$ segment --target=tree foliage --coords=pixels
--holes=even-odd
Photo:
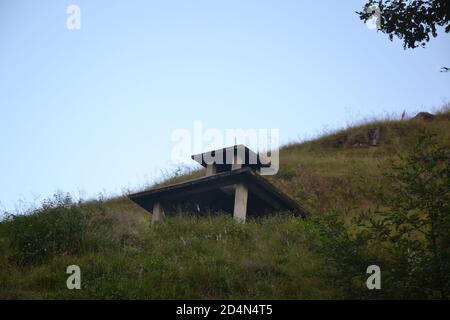
[[[391,42],[395,36],[403,40],[403,44],[404,48],[415,48],[419,46],[424,47],[431,38],[437,36],[438,27],[443,27],[446,33],[450,32],[450,1],[446,0],[369,0],[365,5],[363,11],[357,12],[361,20],[366,22],[374,17],[374,14],[379,13],[378,19],[381,21],[378,22],[379,30],[389,35]]]

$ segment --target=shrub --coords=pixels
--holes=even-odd
[[[8,240],[10,248],[13,253],[12,259],[19,265],[23,265],[39,263],[48,257],[59,255],[71,255],[78,254],[83,250],[95,250],[117,245],[117,241],[109,236],[108,228],[112,225],[106,216],[101,201],[86,204],[74,203],[69,195],[56,194],[52,199],[45,200],[39,208],[28,214],[10,215],[1,223],[3,238]]]
[[[364,213],[355,218],[355,223],[359,228],[353,231],[335,219],[324,220],[319,223],[322,236],[321,249],[330,265],[329,271],[338,279],[346,297],[378,296],[385,298],[450,299],[450,155],[449,148],[438,144],[434,135],[425,132],[419,139],[418,143],[406,157],[402,157],[392,166],[393,171],[385,174],[391,184],[378,193],[381,209]],[[365,270],[370,264],[378,264],[382,270],[384,286],[380,292],[363,291]],[[359,277],[357,285],[352,281]]]

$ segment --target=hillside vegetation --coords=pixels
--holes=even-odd
[[[60,194],[42,204],[40,208],[22,215],[8,215],[0,224],[0,299],[275,299],[402,298],[449,298],[450,237],[449,212],[450,195],[449,162],[446,153],[450,148],[450,112],[444,109],[432,120],[414,119],[373,121],[328,134],[314,140],[285,146],[280,151],[280,172],[268,179],[305,207],[312,215],[304,220],[285,214],[249,221],[245,224],[236,223],[231,216],[223,214],[207,217],[197,217],[188,213],[168,218],[164,223],[152,225],[150,215],[125,197],[74,203],[69,196]],[[366,267],[371,264],[379,264],[383,273],[383,290],[366,289]],[[66,268],[70,265],[81,266],[82,290],[68,290],[66,286]],[[203,175],[202,169],[182,175],[176,175],[160,184],[167,184]],[[416,180],[409,177],[423,169],[429,180],[412,188]],[[384,199],[393,195],[399,197],[397,203]],[[417,209],[407,207],[406,203],[416,203]],[[434,277],[421,277],[432,272]]]

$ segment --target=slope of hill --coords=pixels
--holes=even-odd
[[[170,217],[163,224],[152,225],[148,214],[124,197],[80,203],[73,203],[69,196],[59,195],[43,204],[41,208],[30,214],[21,216],[11,216],[0,223],[0,298],[40,298],[69,299],[73,298],[126,299],[199,299],[208,298],[217,299],[246,298],[291,299],[342,298],[346,289],[336,279],[337,275],[328,265],[327,253],[322,250],[319,220],[337,212],[340,219],[352,228],[352,217],[380,205],[378,190],[391,188],[383,173],[390,170],[392,160],[411,151],[424,130],[435,133],[440,144],[450,146],[450,111],[441,111],[432,121],[422,119],[373,121],[325,135],[315,140],[285,146],[280,151],[280,172],[268,179],[312,212],[312,219],[303,220],[285,215],[250,221],[244,225],[235,223],[231,217],[222,214],[201,218],[189,215]],[[66,268],[70,265],[80,265],[82,276],[82,290],[68,290],[66,286]],[[202,171],[198,170],[185,175],[173,177],[162,183],[171,183],[201,175]],[[365,278],[365,270],[361,270],[361,279]]]

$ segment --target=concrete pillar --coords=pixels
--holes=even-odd
[[[240,183],[236,185],[235,192],[234,215],[234,219],[240,222],[245,222],[246,218],[247,208],[248,192],[248,188],[242,183]]]
[[[206,171],[206,176],[210,176],[214,174],[216,174],[217,170],[216,164],[207,164]]]
[[[155,202],[153,206],[152,217],[152,222],[158,222],[163,220],[165,215],[164,212],[164,210],[161,203],[159,202]]]
[[[242,167],[243,160],[239,154],[235,154],[233,158],[232,170],[241,169]]]

